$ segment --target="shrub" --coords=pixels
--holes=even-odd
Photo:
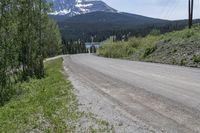
[[[161,33],[159,29],[154,29],[148,34],[150,35],[157,36],[161,34],[159,33]]]
[[[200,63],[200,56],[198,55],[194,55],[192,59],[194,63]]]
[[[130,39],[128,43],[129,46],[133,48],[138,48],[141,43],[141,39],[140,38],[136,38],[134,37]]]
[[[172,58],[172,64],[175,65],[177,64],[177,62],[175,58]]]
[[[183,38],[188,38],[192,37],[195,33],[193,31],[189,30],[187,31],[182,33],[182,38],[185,39]]]
[[[149,55],[153,53],[157,48],[156,46],[151,46],[153,47],[147,47],[145,50],[143,57],[145,58]]]
[[[177,51],[177,49],[175,49],[174,48],[173,53],[176,53]]]
[[[188,59],[185,58],[181,59],[180,65],[183,66],[185,66],[187,64],[187,60]]]
[[[167,38],[169,39],[165,39],[164,42],[165,43],[167,43],[171,41],[171,38]]]

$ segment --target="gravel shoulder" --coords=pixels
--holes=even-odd
[[[82,75],[80,75],[71,68],[73,65],[67,61],[66,60],[64,70],[70,75],[69,79],[72,83],[75,89],[75,93],[77,96],[79,103],[79,107],[80,111],[95,114],[95,116],[99,119],[101,119],[107,122],[115,128],[110,132],[123,133],[134,133],[132,132],[143,133],[158,132],[150,126],[147,125],[136,117],[131,115],[124,110],[119,107],[118,108],[118,103],[113,101],[109,98],[106,95],[103,91],[99,90],[96,90],[99,88],[93,84],[91,84],[91,81]],[[89,120],[83,120],[85,121],[81,121],[80,125],[84,125],[83,129],[81,129],[87,131],[87,126],[91,123],[87,121]]]
[[[200,114],[199,107],[194,105],[198,104],[196,97],[189,97],[195,93],[199,94],[199,90],[195,88],[199,86],[198,79],[194,79],[194,77],[199,76],[200,71],[197,69],[191,69],[179,67],[174,67],[167,65],[166,66],[162,65],[161,66],[149,63],[143,63],[147,66],[138,66],[142,64],[128,61],[116,60],[102,58],[91,55],[75,55],[73,56],[68,56],[64,57],[64,68],[69,75],[73,85],[74,85],[80,104],[80,108],[82,111],[91,112],[99,118],[109,122],[114,128],[113,132],[124,132],[128,133],[135,132],[179,132],[184,133],[200,132]],[[177,83],[182,83],[182,85],[191,87],[191,92],[185,93],[189,90],[179,84],[177,85],[172,82],[173,78],[177,79]],[[184,100],[181,102],[183,94],[191,101],[185,102]],[[177,89],[174,95],[170,97],[171,89]],[[137,85],[141,82],[137,80],[141,78],[145,78],[142,85]],[[180,96],[175,99],[175,95],[180,91]],[[179,76],[187,74],[189,78]],[[140,73],[136,73],[136,69],[140,69]],[[159,92],[154,92],[159,89],[164,89]],[[149,69],[153,73],[146,73]],[[155,73],[151,67],[156,69]],[[183,68],[185,73],[179,73],[183,70]],[[151,82],[152,86],[148,88],[148,87]],[[143,73],[145,77],[140,77]],[[142,73],[141,69],[145,70]],[[122,75],[126,73],[126,76]],[[126,79],[127,75],[129,79]],[[122,79],[118,78],[122,76]],[[183,81],[187,80],[187,83]]]

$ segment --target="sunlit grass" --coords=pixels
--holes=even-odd
[[[69,81],[67,81],[62,73],[62,59],[56,59],[58,60],[46,62],[45,67],[46,71],[46,75],[44,79],[40,80],[33,79],[26,83],[23,83],[20,87],[22,90],[22,94],[12,99],[4,106],[0,108],[0,132],[7,132],[11,133],[16,132],[29,132],[35,130],[41,132],[69,132],[75,130],[75,124],[80,115],[78,111],[77,101],[75,96],[72,92],[72,86]]]

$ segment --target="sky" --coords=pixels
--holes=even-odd
[[[187,19],[188,17],[188,0],[102,0],[105,2],[110,6],[116,9],[121,12],[127,12],[142,15],[151,17],[164,19],[171,20]],[[200,0],[194,0],[194,18],[200,18]]]

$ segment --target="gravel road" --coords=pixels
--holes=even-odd
[[[80,103],[84,105],[90,111],[94,113],[99,117],[108,121],[114,125],[115,131],[120,133],[123,132],[156,132],[179,133],[187,133],[200,132],[200,69],[182,67],[159,64],[139,62],[130,61],[115,59],[109,59],[87,54],[82,54],[78,55],[64,56],[64,66],[77,92]]]

